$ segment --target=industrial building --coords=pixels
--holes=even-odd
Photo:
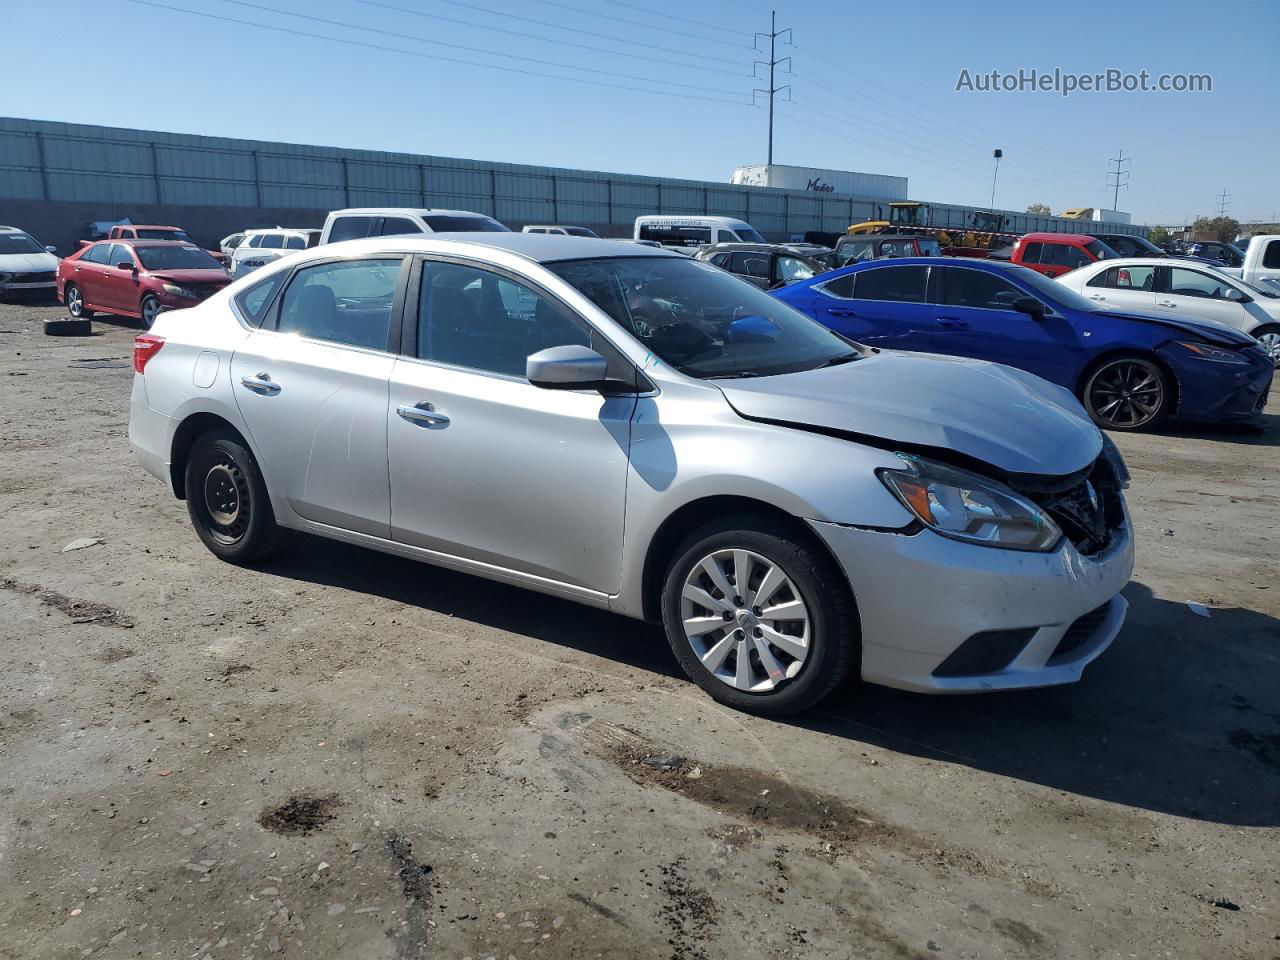
[[[881,195],[859,195],[588,171],[422,155],[258,141],[0,117],[0,223],[18,225],[66,253],[88,234],[89,222],[128,218],[136,223],[178,224],[207,246],[230,233],[249,227],[275,226],[320,227],[328,210],[354,206],[402,206],[464,209],[491,215],[516,230],[526,223],[569,223],[591,227],[604,236],[630,236],[635,217],[647,214],[713,214],[745,219],[769,239],[784,240],[810,231],[843,232],[850,224],[878,216],[905,188],[905,179],[865,175],[870,181],[902,181]],[[934,204],[935,224],[962,227],[972,207]],[[1063,230],[1058,218],[1012,214],[1017,230]]]

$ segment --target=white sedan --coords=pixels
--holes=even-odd
[[[1126,258],[1099,261],[1059,276],[1056,280],[1109,310],[1145,312],[1160,315],[1207,318],[1226,324],[1256,337],[1280,365],[1280,290],[1251,284],[1205,265],[1162,258]]]

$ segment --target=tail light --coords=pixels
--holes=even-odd
[[[133,367],[136,373],[143,374],[147,364],[160,350],[164,344],[164,338],[156,335],[148,334],[142,334],[135,337],[135,341],[133,353]]]

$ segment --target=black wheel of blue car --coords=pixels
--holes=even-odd
[[[1084,385],[1082,401],[1094,422],[1105,429],[1127,431],[1155,427],[1167,416],[1172,392],[1168,375],[1152,360],[1135,355],[1110,358],[1091,372]]]

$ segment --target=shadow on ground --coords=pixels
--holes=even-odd
[[[1155,435],[1175,438],[1198,439],[1228,443],[1261,446],[1280,446],[1280,415],[1264,413],[1248,420],[1219,423],[1174,423],[1150,432]]]
[[[1196,615],[1182,603],[1157,599],[1145,585],[1134,582],[1124,591],[1131,605],[1127,624],[1114,645],[1088,669],[1078,685],[1041,690],[956,697],[929,697],[850,681],[816,710],[788,721],[794,725],[904,753],[930,757],[1133,807],[1233,825],[1280,826],[1280,702],[1276,698],[1280,620],[1245,608],[1214,608],[1209,620]],[[567,601],[310,536],[268,568],[271,574],[380,596],[672,677],[683,677],[659,628]]]

